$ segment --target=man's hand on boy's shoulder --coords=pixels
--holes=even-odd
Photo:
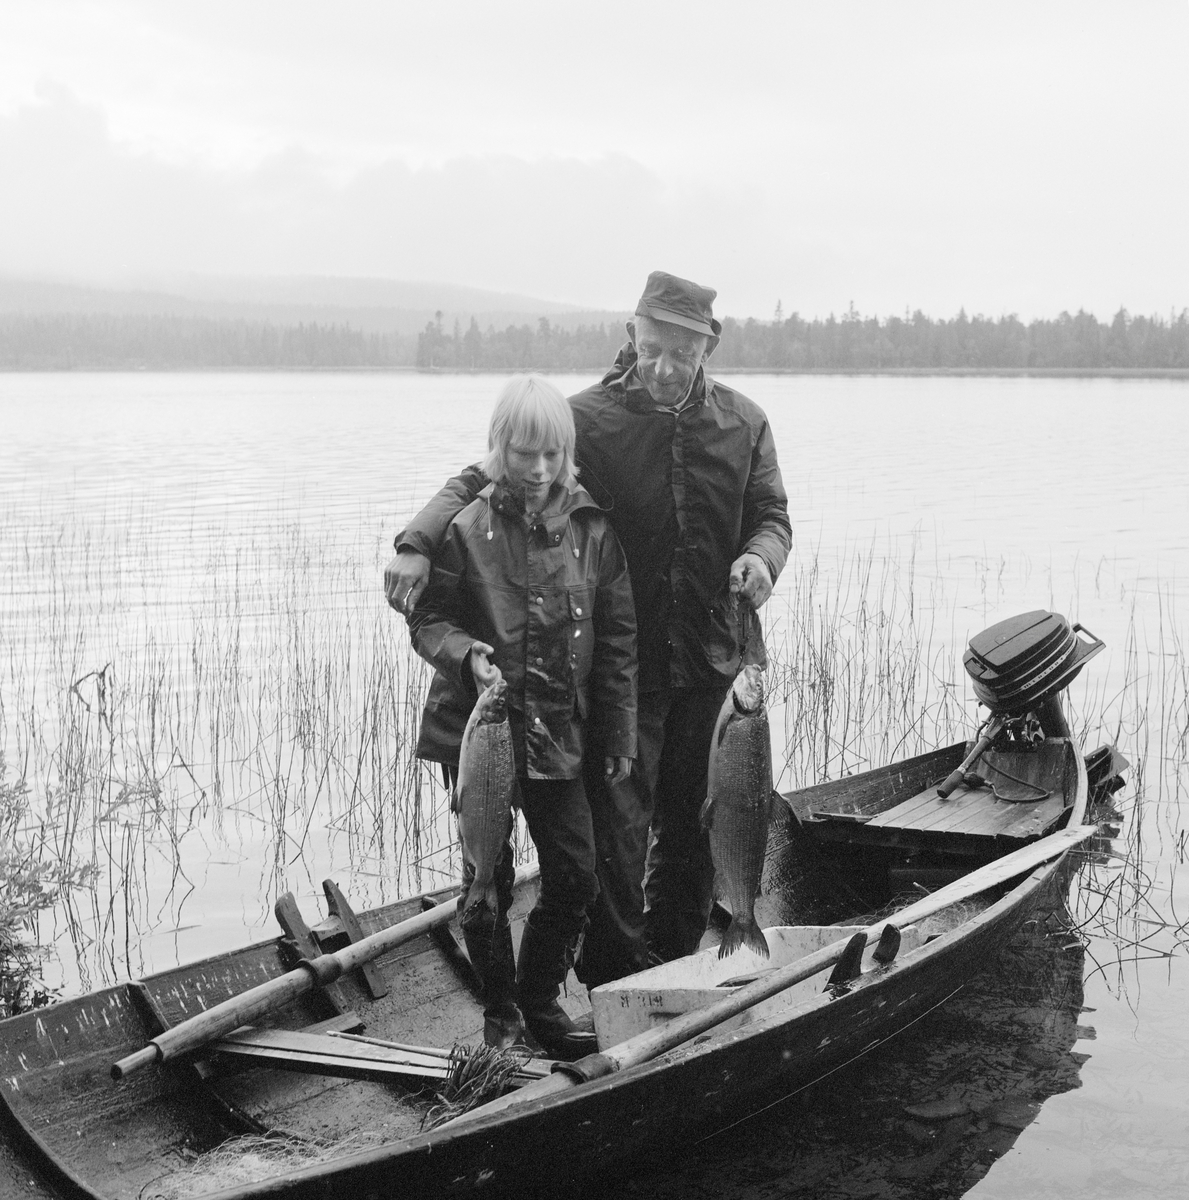
[[[406,615],[413,612],[419,599],[429,582],[431,567],[430,559],[425,555],[413,550],[400,550],[384,570],[384,589],[387,601],[392,608]]]

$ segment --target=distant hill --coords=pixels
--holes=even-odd
[[[441,313],[441,326],[449,332],[457,320],[465,330],[473,317],[482,330],[532,324],[545,315],[555,327],[567,330],[609,322],[621,326],[630,314],[587,310],[553,301],[448,284],[339,277],[240,278],[192,275],[143,278],[124,288],[54,281],[0,278],[0,313],[30,316],[101,314],[111,316],[190,317],[292,326],[307,324],[346,326],[364,333],[414,337]]]

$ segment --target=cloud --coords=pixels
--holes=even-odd
[[[622,304],[636,289],[643,264],[673,252],[672,202],[656,175],[624,156],[607,156],[588,162],[558,157],[533,162],[509,156],[467,157],[416,170],[396,160],[361,170],[342,183],[314,156],[296,150],[269,157],[249,170],[169,162],[115,143],[99,110],[81,103],[65,89],[44,86],[39,100],[0,120],[0,268],[10,273],[48,273],[93,279],[173,269],[218,273],[341,274],[436,280],[527,291],[576,302]]]
[[[36,99],[0,116],[0,272],[104,280],[171,271],[235,275],[352,275],[463,284],[604,308],[630,308],[648,271],[658,266],[716,286],[721,313],[768,317],[780,298],[785,309],[818,316],[854,303],[863,312],[901,312],[908,306],[947,316],[958,309],[1034,316],[1082,306],[1107,316],[1121,304],[1140,312],[1188,303],[1189,233],[1180,211],[1189,180],[1185,157],[1158,153],[1155,127],[1136,127],[1127,114],[1064,124],[1059,142],[1012,109],[993,133],[964,140],[961,113],[920,110],[917,126],[897,136],[897,118],[876,111],[860,139],[855,123],[821,124],[817,138],[775,134],[765,154],[750,162],[685,159],[681,173],[625,153],[578,156],[470,153],[415,167],[395,156],[349,170],[297,145],[240,167],[131,147],[112,135],[103,110],[58,85],[42,84]]]
[[[656,266],[709,279],[739,257],[755,262],[747,190],[668,185],[655,173],[625,155],[605,155],[588,161],[558,156],[530,160],[509,155],[465,156],[417,169],[395,160],[357,170],[344,181],[314,155],[297,150],[271,155],[249,170],[164,160],[114,141],[101,112],[60,87],[44,86],[37,102],[0,119],[0,271],[104,280],[152,272],[192,271],[222,274],[334,274],[434,280],[519,292],[594,306],[630,307],[647,272]]]

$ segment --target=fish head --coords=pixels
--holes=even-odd
[[[475,706],[475,722],[481,724],[497,724],[506,720],[508,709],[508,683],[501,677],[484,690],[479,696]]]
[[[737,712],[747,714],[756,712],[764,705],[764,694],[762,668],[754,663],[743,667],[736,676],[732,688],[734,706]]]

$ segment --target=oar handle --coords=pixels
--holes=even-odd
[[[938,799],[945,800],[962,784],[965,775],[992,744],[1006,723],[1004,718],[995,717],[988,723],[985,733],[975,744],[972,750],[962,762],[937,788]]]
[[[148,1045],[114,1064],[111,1069],[112,1078],[118,1081],[128,1074],[142,1067],[152,1065],[160,1060],[160,1050],[151,1041]]]
[[[316,970],[302,966],[228,999],[156,1036],[142,1049],[116,1062],[111,1068],[112,1079],[120,1080],[135,1070],[155,1062],[163,1063],[185,1052],[194,1050],[242,1025],[250,1023],[260,1016],[295,1000],[319,984]],[[320,956],[314,964],[334,956]]]

